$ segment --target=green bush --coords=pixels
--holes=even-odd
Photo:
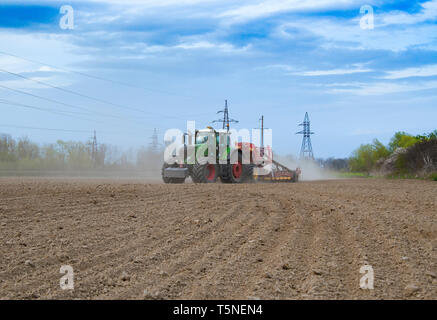
[[[405,154],[399,154],[395,162],[395,164],[396,172],[399,174],[405,174],[408,172],[406,164]]]
[[[382,144],[379,140],[375,139],[372,144],[368,144],[362,145],[355,151],[349,161],[351,171],[356,172],[365,172],[369,173],[376,165],[376,164],[379,159],[388,157],[390,154],[389,150]]]
[[[436,152],[437,130],[428,134],[413,136],[404,132],[396,132],[390,141],[387,147],[375,138],[372,144],[364,144],[354,151],[349,160],[350,170],[354,172],[362,172],[369,173],[373,170],[387,158],[400,147],[406,149],[406,153],[400,153],[394,165],[396,170],[395,175],[416,174],[417,171],[426,167],[423,159],[432,159],[435,164],[437,157]]]
[[[425,134],[416,136],[416,140],[417,139],[421,141],[437,140],[437,130],[434,130],[434,131],[428,134]]]
[[[396,132],[394,136],[390,139],[389,146],[390,152],[394,152],[397,148],[407,148],[412,146],[421,140],[418,138],[404,132]]]
[[[403,169],[410,173],[414,173],[421,172],[426,175],[434,172],[437,167],[437,139],[431,139],[422,141],[407,149],[405,153],[400,158],[401,161],[403,161],[401,169]]]

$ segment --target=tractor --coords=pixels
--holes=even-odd
[[[194,146],[194,151],[189,154],[186,140],[189,136],[185,133],[183,146],[177,151],[181,156],[178,161],[166,161],[162,168],[162,178],[165,183],[184,183],[186,178],[190,176],[194,183],[214,183],[219,179],[224,183],[236,183],[251,182],[255,176],[253,174],[254,166],[252,158],[253,145],[244,143],[236,143],[234,147],[231,145],[230,132],[219,132],[208,126],[206,129],[196,130],[194,137],[195,141]],[[243,161],[243,147],[248,147],[250,154],[248,161]],[[210,143],[215,149],[215,158],[208,157],[208,146]],[[199,149],[201,149],[200,154],[204,154],[202,160],[198,159]],[[176,159],[176,154],[172,156]],[[182,157],[184,161],[179,161]],[[214,138],[214,141],[209,140]]]
[[[212,127],[207,127],[206,129],[196,130],[194,136],[194,144],[190,141],[193,137],[187,134],[184,135],[183,146],[179,148],[169,161],[165,161],[162,168],[162,178],[165,183],[184,183],[187,177],[190,177],[194,183],[215,183],[218,179],[223,183],[247,183],[255,181],[282,182],[297,182],[300,174],[300,169],[292,170],[273,160],[271,148],[256,148],[254,144],[245,142],[236,142],[233,147],[231,144],[230,132],[215,131]],[[208,158],[208,145],[215,150],[215,155],[211,154]],[[189,152],[188,146],[191,146],[193,152]],[[200,153],[201,159],[197,158]]]

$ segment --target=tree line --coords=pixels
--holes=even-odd
[[[391,173],[400,175],[411,174],[415,174],[420,171],[424,173],[432,173],[437,171],[437,130],[430,133],[416,136],[403,132],[396,132],[387,145],[382,144],[378,139],[374,139],[372,143],[368,144],[364,144],[355,150],[349,160],[349,166],[351,171],[356,172],[363,172],[369,174],[374,171],[381,169],[385,165],[390,164]]]
[[[41,145],[31,141],[28,137],[15,139],[10,134],[0,134],[0,170],[88,170],[105,169],[128,170],[159,170],[162,164],[162,148],[155,148],[143,146],[136,150],[132,148],[123,151],[119,147],[107,144],[99,144],[97,149],[93,149],[91,140],[84,142],[58,140],[54,143]],[[405,174],[411,174],[421,170],[428,172],[437,172],[437,130],[430,133],[416,136],[403,132],[396,132],[387,145],[382,144],[378,139],[374,139],[372,143],[362,145],[353,152],[350,158],[340,158],[317,159],[316,162],[320,167],[336,171],[348,171],[365,173],[369,174],[381,168],[386,160],[394,157],[394,173]]]
[[[41,145],[33,142],[27,137],[15,139],[10,134],[0,134],[0,170],[79,170],[110,169],[141,169],[152,166],[155,166],[162,161],[161,150],[156,150],[152,148],[143,146],[136,150],[132,148],[124,151],[118,147],[106,144],[100,144],[94,150],[91,140],[85,142],[57,140],[55,143]]]

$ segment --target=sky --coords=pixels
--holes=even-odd
[[[312,142],[315,157],[348,157],[361,143],[369,143],[376,137],[385,144],[397,130],[419,135],[437,129],[437,0],[422,1],[288,0],[156,0],[30,1],[1,0],[0,10],[0,131],[16,137],[27,136],[38,143],[50,143],[58,140],[87,140],[96,129],[98,142],[129,148],[148,144],[154,128],[158,130],[160,141],[168,128],[186,129],[186,120],[196,120],[196,128],[204,128],[220,117],[218,113],[227,98],[231,117],[240,121],[232,126],[237,129],[259,127],[259,117],[264,114],[265,126],[273,131],[273,149],[282,154],[299,154],[302,136],[296,134],[307,111],[311,120]],[[73,9],[73,28],[66,28],[65,12],[60,9],[67,4]],[[370,28],[369,11],[359,11],[365,4],[373,9],[373,28]]]

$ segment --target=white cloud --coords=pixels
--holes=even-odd
[[[375,29],[371,30],[361,30],[359,18],[356,18],[345,21],[337,19],[320,18],[314,19],[305,18],[281,24],[276,30],[275,35],[280,38],[292,40],[296,38],[296,33],[309,35],[322,38],[318,42],[320,46],[326,49],[339,48],[344,48],[352,50],[379,50],[400,51],[405,50],[412,46],[426,46],[436,42],[437,25],[418,25],[406,27],[404,26],[398,28],[388,27],[380,27],[375,21]]]
[[[379,50],[400,51],[408,49],[409,47],[426,48],[431,50],[435,49],[437,26],[436,24],[420,24],[420,22],[437,20],[437,0],[432,0],[422,4],[422,9],[419,13],[411,14],[405,12],[395,11],[379,15],[375,15],[375,28],[372,30],[362,30],[360,27],[360,16],[357,10],[357,17],[347,20],[332,18],[320,18],[322,17],[297,19],[281,24],[276,30],[275,35],[280,38],[292,40],[296,39],[296,35],[310,35],[322,38],[320,46],[326,49],[343,48],[354,50]]]
[[[383,25],[404,24],[415,24],[427,21],[437,20],[437,0],[432,0],[421,4],[422,9],[419,13],[411,14],[404,12],[398,11],[380,15],[379,19]]]
[[[1,69],[16,73],[29,72],[35,71],[38,69],[35,65],[30,62],[24,61],[14,57],[2,55],[0,53],[0,69]]]
[[[90,2],[103,3],[108,4],[108,3],[112,4],[133,5],[137,5],[145,7],[155,7],[176,6],[185,6],[205,4],[210,3],[219,2],[219,0],[146,0],[148,1],[142,0],[90,0]]]
[[[214,2],[227,1],[225,0],[88,0],[88,2],[96,3],[109,4],[135,5],[142,6],[156,7],[167,6],[174,6],[179,5],[183,6],[188,5],[195,5]],[[59,3],[59,0],[40,0],[39,3]],[[83,2],[82,0],[71,0],[68,2],[72,5]],[[3,0],[3,2],[8,2],[13,3],[18,1],[15,0]]]
[[[307,77],[314,76],[323,76],[338,75],[342,75],[360,73],[373,72],[374,70],[363,67],[363,64],[354,64],[347,68],[328,69],[324,70],[297,71],[295,67],[293,66],[281,64],[277,64],[273,65],[269,65],[263,68],[273,69],[277,69],[284,70],[286,75],[309,76]]]
[[[49,66],[41,66],[41,67],[37,69],[37,71],[44,72],[65,72],[59,69],[56,69]]]
[[[412,77],[424,77],[437,76],[437,64],[433,64],[433,65],[422,66],[420,67],[408,68],[400,70],[390,71],[386,71],[387,75],[382,78],[387,79],[400,79]]]
[[[220,17],[231,17],[237,20],[246,20],[259,18],[283,12],[302,11],[315,11],[323,9],[342,8],[350,7],[354,5],[358,6],[361,1],[353,0],[310,0],[312,1],[304,0],[264,0],[254,4],[244,5],[237,8],[228,10],[218,15]]]
[[[20,79],[15,80],[8,80],[0,81],[0,84],[9,88],[20,90],[39,89],[52,89],[45,85],[30,80]],[[54,77],[31,77],[30,79],[37,81],[45,82],[54,85],[58,87],[65,87],[69,86],[73,83],[64,78]],[[1,87],[0,87],[2,89],[6,89]]]
[[[8,46],[0,51],[0,69],[14,73],[20,74],[33,73],[32,79],[39,81],[43,81],[58,86],[68,86],[72,84],[71,77],[65,72],[37,62],[33,62],[25,59],[29,59],[55,65],[69,69],[69,64],[80,62],[84,56],[75,54],[72,50],[77,48],[72,45],[61,36],[41,33],[31,33],[27,34],[14,32],[4,30],[0,32],[0,43],[8,43]],[[16,89],[40,89],[48,87],[29,80],[19,79],[0,71],[3,80],[0,84]],[[41,77],[41,72],[51,72],[50,76]],[[16,57],[7,54],[17,55]],[[17,58],[22,56],[24,59]]]
[[[214,43],[206,41],[199,41],[197,42],[185,42],[172,47],[173,48],[179,48],[188,50],[207,49],[217,49],[223,52],[243,52],[248,50],[252,46],[248,45],[240,48],[236,47],[231,44],[227,43]]]
[[[237,47],[230,43],[222,42],[214,42],[203,40],[199,37],[195,37],[195,40],[189,38],[193,37],[187,37],[187,39],[183,39],[177,45],[152,45],[142,42],[120,47],[121,50],[125,50],[132,54],[126,54],[122,56],[118,55],[119,58],[136,59],[141,59],[154,54],[163,53],[170,54],[176,50],[183,51],[194,50],[214,50],[215,52],[228,53],[233,53],[237,54],[246,52],[250,50],[252,46],[248,45],[241,47]]]
[[[388,82],[366,83],[352,83],[332,84],[331,87],[338,87],[331,89],[327,91],[328,93],[339,94],[347,94],[362,95],[366,96],[371,95],[380,95],[409,92],[423,90],[433,89],[437,88],[437,81],[429,81],[427,82],[422,82],[413,84],[409,83],[392,83]],[[337,88],[342,87],[344,88]]]
[[[338,75],[342,75],[358,73],[363,73],[370,72],[374,71],[371,69],[355,68],[353,69],[341,69],[321,70],[309,71],[293,73],[294,75],[309,76],[321,76]]]

